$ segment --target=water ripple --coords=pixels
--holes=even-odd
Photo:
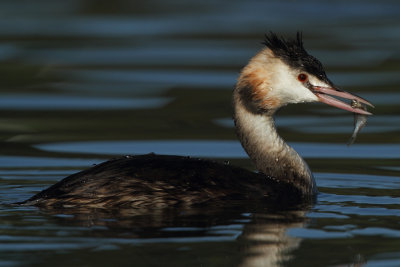
[[[159,108],[169,103],[172,99],[168,98],[104,98],[88,97],[76,96],[54,95],[44,95],[36,94],[34,95],[2,95],[0,98],[0,109],[5,110],[79,110],[120,109],[140,109]]]
[[[162,140],[140,141],[105,141],[53,143],[35,145],[36,148],[47,151],[78,153],[86,153],[116,155],[142,154],[151,153],[181,155],[203,157],[226,158],[247,158],[246,154],[238,141],[228,140],[190,140],[180,141]],[[310,158],[361,158],[365,159],[372,158],[384,158],[389,159],[400,158],[400,144],[372,144],[364,145],[356,144],[350,147],[342,145],[323,143],[301,143],[289,142],[303,157]]]

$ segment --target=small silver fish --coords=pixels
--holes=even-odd
[[[368,115],[354,113],[354,130],[347,144],[349,146],[353,144],[358,134],[365,125],[366,125],[367,121],[367,117]],[[356,100],[352,100],[351,102],[351,106],[354,108],[359,108],[364,110],[367,111],[366,105]]]

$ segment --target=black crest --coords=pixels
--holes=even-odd
[[[287,39],[278,36],[271,32],[265,35],[265,40],[263,43],[270,49],[271,49],[274,55],[282,60],[291,67],[295,69],[299,69],[314,75],[328,84],[332,84],[327,77],[323,67],[320,61],[314,57],[308,54],[303,45],[302,38],[302,34],[298,31],[296,39]]]

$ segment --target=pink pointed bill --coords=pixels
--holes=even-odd
[[[355,100],[358,102],[374,107],[370,102],[360,97],[346,92],[331,88],[325,87],[314,86],[313,91],[318,98],[320,102],[342,109],[355,113],[367,115],[372,115],[372,113],[356,107],[352,107],[351,105],[332,97],[335,96],[346,99]]]

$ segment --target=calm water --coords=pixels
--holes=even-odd
[[[224,1],[81,1],[77,0],[57,1],[46,0],[32,1],[2,0],[0,4],[0,127],[1,141],[0,162],[0,266],[282,266],[400,266],[400,19],[400,3],[396,1]],[[312,207],[291,211],[273,211],[261,205],[220,209],[165,210],[149,214],[136,214],[122,210],[117,213],[104,213],[84,210],[74,211],[46,211],[31,207],[16,207],[9,203],[23,200],[70,174],[117,155],[154,152],[214,158],[252,169],[252,165],[236,140],[231,119],[230,96],[239,71],[261,47],[263,33],[270,30],[287,35],[303,30],[306,48],[324,63],[329,77],[341,87],[365,97],[375,104],[374,115],[353,146],[345,146],[353,127],[353,115],[319,104],[306,104],[287,107],[279,112],[277,122],[280,132],[305,158],[314,172],[320,192],[318,203]]]

